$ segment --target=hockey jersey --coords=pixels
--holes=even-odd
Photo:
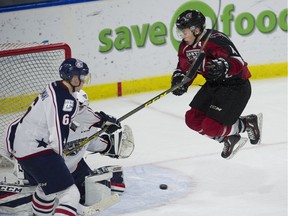
[[[207,71],[205,71],[205,64],[210,61],[217,58],[224,58],[228,62],[229,66],[229,70],[226,79],[235,79],[235,78],[244,80],[248,79],[251,75],[248,69],[247,64],[243,59],[233,43],[225,34],[220,32],[216,30],[206,29],[203,36],[200,41],[192,45],[187,45],[183,39],[180,44],[178,52],[178,59],[177,70],[188,72],[192,63],[199,52],[205,40],[211,31],[212,31],[211,35],[203,50],[206,56],[202,65],[198,70],[197,73],[202,75],[205,78]],[[197,77],[195,75],[193,78]]]
[[[8,151],[19,160],[24,159],[45,153],[47,151],[55,151],[58,155],[63,155],[63,147],[67,141],[69,134],[70,121],[75,117],[79,107],[78,102],[75,98],[69,91],[67,87],[62,82],[64,81],[56,81],[46,86],[42,92],[38,96],[27,110],[27,112],[20,118],[14,121],[8,128],[6,139],[6,146]]]

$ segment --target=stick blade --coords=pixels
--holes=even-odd
[[[95,215],[105,210],[119,202],[120,202],[120,198],[118,194],[116,193],[102,200],[98,203],[95,203],[95,204],[85,208],[84,212],[84,216],[90,216]]]

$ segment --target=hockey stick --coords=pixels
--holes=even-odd
[[[118,119],[119,123],[120,122],[124,120],[139,111],[153,103],[163,97],[189,82],[193,77],[195,75],[198,68],[201,64],[205,58],[205,54],[203,52],[199,52],[196,58],[196,59],[191,66],[189,71],[187,75],[184,78],[182,82],[175,85],[151,99],[127,113]],[[105,126],[105,127],[89,137],[80,142],[77,146],[64,152],[65,155],[69,155],[73,153],[76,150],[82,147],[93,139],[97,137],[101,134],[105,132],[109,126]]]
[[[120,122],[146,107],[158,100],[177,89],[186,84],[193,79],[196,74],[199,67],[203,61],[205,57],[205,53],[203,51],[216,25],[217,25],[221,7],[221,0],[219,0],[219,5],[218,12],[216,20],[217,21],[213,24],[212,29],[207,36],[194,61],[190,67],[186,75],[182,81],[182,82],[175,85],[151,99],[127,113],[118,119],[119,121]],[[101,134],[107,130],[108,126],[104,127],[104,128],[87,138],[82,141],[76,146],[73,148],[63,153],[66,155],[68,155],[72,153],[76,150],[82,147],[93,139],[97,137]]]
[[[96,203],[93,205],[85,207],[84,212],[84,216],[89,216],[94,215],[103,211],[114,205],[120,201],[120,198],[118,194],[116,193],[102,200],[98,203]]]
[[[36,189],[36,186],[22,185],[13,184],[4,182],[1,182],[0,185],[0,191],[4,192],[19,193],[29,193],[33,194]]]

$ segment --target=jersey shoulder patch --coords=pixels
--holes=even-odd
[[[66,112],[71,112],[73,109],[74,105],[74,101],[69,99],[65,99],[64,104],[62,110]]]

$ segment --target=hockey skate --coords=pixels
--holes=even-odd
[[[245,144],[248,140],[247,138],[244,138],[239,135],[232,135],[224,138],[224,146],[223,150],[221,154],[222,157],[226,159],[231,159]]]
[[[251,144],[256,145],[256,144],[260,144],[261,140],[262,125],[263,119],[263,114],[261,113],[257,115],[253,114],[246,116],[241,117],[245,125],[247,134]]]

